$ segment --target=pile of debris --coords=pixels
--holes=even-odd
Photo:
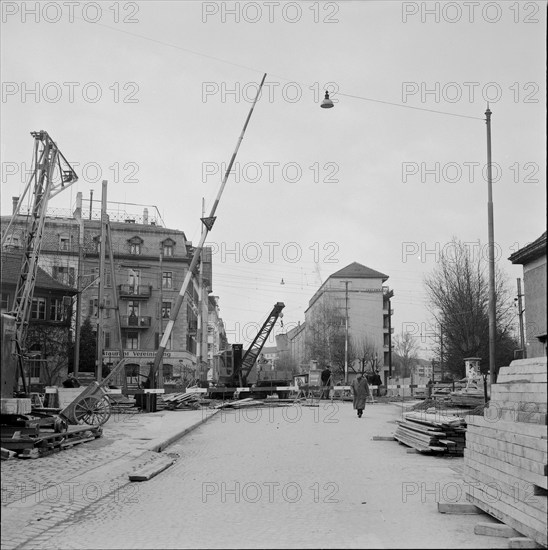
[[[264,399],[247,398],[231,401],[225,401],[216,405],[214,408],[220,409],[227,408],[231,408],[236,409],[250,407],[260,407],[267,406],[265,407],[289,406],[295,403],[295,399],[290,399],[270,398],[268,397]]]
[[[394,438],[400,442],[413,448],[420,452],[435,452],[459,456],[463,456],[465,445],[466,424],[460,416],[418,411],[403,414],[404,419],[396,421],[398,425]]]

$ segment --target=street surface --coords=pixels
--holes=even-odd
[[[178,456],[175,464],[149,481],[131,484],[96,501],[67,520],[38,535],[20,547],[41,549],[146,548],[506,548],[507,539],[474,535],[475,523],[495,521],[487,515],[448,515],[437,512],[437,502],[465,502],[461,458],[445,458],[409,453],[408,448],[393,441],[372,441],[373,436],[390,436],[395,429],[394,420],[402,414],[395,404],[368,404],[362,419],[356,417],[349,402],[323,402],[316,408],[301,406],[224,410],[165,451]]]

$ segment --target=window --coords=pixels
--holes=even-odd
[[[173,276],[172,272],[163,272],[162,275],[162,288],[167,289],[172,289],[173,287]]]
[[[128,324],[134,326],[138,326],[139,322],[139,302],[137,301],[131,300],[127,302]]]
[[[9,294],[7,293],[2,293],[1,296],[0,308],[2,312],[6,311],[6,313],[9,309]]]
[[[67,235],[60,235],[59,238],[59,250],[62,251],[69,251],[70,249],[70,237]]]
[[[52,276],[58,281],[69,286],[73,286],[75,282],[75,267],[59,266],[53,266],[52,271]]]
[[[170,238],[168,238],[161,242],[162,252],[164,257],[172,257],[174,254],[174,248],[175,242]]]
[[[34,298],[32,302],[31,313],[31,318],[35,319],[46,320],[46,298]]]
[[[103,315],[105,319],[109,319],[111,316],[112,307],[110,298],[106,298],[105,302],[105,306],[103,310]]]
[[[138,288],[140,284],[140,271],[129,268],[128,273],[128,282],[129,286],[133,288],[135,294],[138,290]]]
[[[126,365],[125,368],[126,379],[128,384],[139,384],[140,380],[140,375],[139,377],[140,369],[139,365]]]
[[[139,349],[139,333],[137,332],[128,332],[125,334],[124,345],[124,349],[133,350]]]
[[[93,317],[97,317],[98,315],[98,299],[99,298],[89,299],[88,316]]]
[[[133,255],[140,255],[142,251],[142,244],[144,241],[140,237],[136,236],[128,240],[129,246],[129,253]]]
[[[4,248],[7,249],[17,249],[21,248],[21,244],[19,236],[17,236],[12,234],[7,236],[5,241],[4,244]]]
[[[104,332],[104,345],[105,349],[107,349],[111,347],[111,333],[109,332]]]
[[[51,300],[50,307],[50,315],[49,317],[50,321],[63,321],[65,317],[65,314],[62,300],[57,298]]]
[[[164,302],[166,301],[162,302],[162,318],[165,319],[169,319],[169,318],[171,314],[171,306],[172,306],[171,302]]]
[[[163,374],[164,379],[173,379],[173,365],[167,364],[163,364],[162,368]]]

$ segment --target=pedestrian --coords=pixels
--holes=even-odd
[[[331,384],[332,375],[329,365],[321,372],[322,392],[322,399],[329,399],[330,388]]]
[[[361,372],[356,379],[352,382],[351,387],[353,394],[353,407],[357,412],[357,416],[361,419],[366,402],[366,398],[370,396],[371,394],[367,380],[367,378]]]
[[[377,386],[375,393],[377,397],[380,395],[380,387],[382,384],[382,380],[379,374],[379,372],[377,368],[374,373],[373,380],[373,385]]]

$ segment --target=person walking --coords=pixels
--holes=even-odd
[[[321,380],[323,388],[322,389],[322,399],[329,399],[329,396],[331,384],[332,375],[329,365],[321,372]]]
[[[353,407],[357,412],[357,416],[361,419],[366,402],[366,398],[370,396],[371,392],[366,378],[361,372],[356,379],[352,382],[351,387],[353,394]]]

